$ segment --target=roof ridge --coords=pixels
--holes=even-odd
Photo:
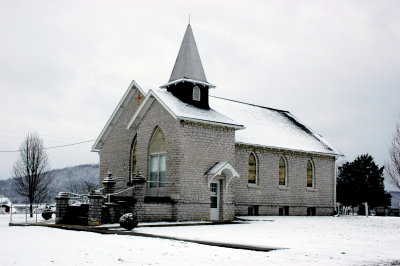
[[[264,106],[248,103],[236,100],[234,100],[226,98],[210,95],[208,96],[210,97],[217,98],[238,103],[244,104],[256,107],[267,109],[280,112],[290,113],[289,111],[285,110],[278,109]]]

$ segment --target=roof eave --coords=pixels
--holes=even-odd
[[[113,126],[112,122],[119,117],[120,113],[119,112],[123,106],[125,104],[129,94],[130,94],[133,88],[136,88],[142,95],[146,95],[144,91],[141,88],[133,79],[128,88],[119,102],[117,106],[111,116],[102,130],[99,136],[96,140],[92,147],[91,151],[94,152],[100,152],[101,145],[104,143],[103,140],[106,137]]]
[[[172,81],[160,86],[160,88],[166,88],[172,85],[182,82],[187,82],[195,84],[199,84],[204,86],[208,86],[210,88],[215,88],[216,86],[210,83],[198,80],[185,78],[181,78]]]
[[[132,127],[137,119],[139,118],[140,119],[143,117],[140,115],[146,112],[151,103],[151,97],[155,98],[172,116],[176,121],[177,117],[174,113],[152,90],[150,90],[146,96],[142,104],[132,117],[127,126],[127,129],[133,128]]]
[[[250,143],[235,141],[235,144],[251,146],[259,147],[263,148],[267,148],[281,150],[286,150],[294,152],[307,153],[322,155],[325,155],[339,157],[343,157],[344,155],[340,153],[332,152],[333,153],[326,152],[322,152],[312,151],[308,150],[294,149],[283,147],[273,146],[269,145],[265,145]]]
[[[201,123],[215,125],[229,127],[236,129],[244,129],[246,128],[242,125],[236,124],[232,124],[220,122],[213,121],[200,119],[184,117],[182,116],[178,116],[177,119],[188,121]]]

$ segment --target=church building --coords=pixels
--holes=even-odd
[[[132,196],[136,198],[135,210],[141,221],[174,221],[197,220],[228,221],[239,215],[332,215],[335,204],[335,161],[341,154],[319,135],[297,119],[290,112],[223,98],[211,96],[208,91],[215,86],[208,82],[201,61],[190,23],[187,28],[169,81],[158,88],[145,91],[133,80],[91,149],[100,155],[100,185],[107,176],[108,171],[117,177],[121,177],[120,189],[126,189],[137,175],[143,176],[146,181],[141,191],[131,190]]]

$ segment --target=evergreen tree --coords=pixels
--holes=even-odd
[[[373,160],[372,156],[367,154],[358,156],[353,162],[348,162],[339,167],[339,173],[337,181],[337,201],[347,206],[356,206],[360,205],[364,202],[368,202],[368,205],[372,208],[379,206],[390,206],[390,195],[385,191],[383,182],[384,180],[383,173],[384,167],[379,168],[379,166]]]

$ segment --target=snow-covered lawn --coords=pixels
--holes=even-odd
[[[120,235],[103,235],[94,233],[70,231],[41,227],[8,227],[9,215],[0,215],[0,265],[72,265],[85,264],[108,265],[235,265],[308,265],[312,264],[325,265],[372,265],[400,261],[400,218],[390,217],[362,217],[352,216],[330,217],[258,217],[259,221],[253,221],[243,224],[210,225],[165,227],[145,227],[133,229],[134,231],[195,239],[288,248],[269,252],[260,252],[216,247],[170,240]]]

